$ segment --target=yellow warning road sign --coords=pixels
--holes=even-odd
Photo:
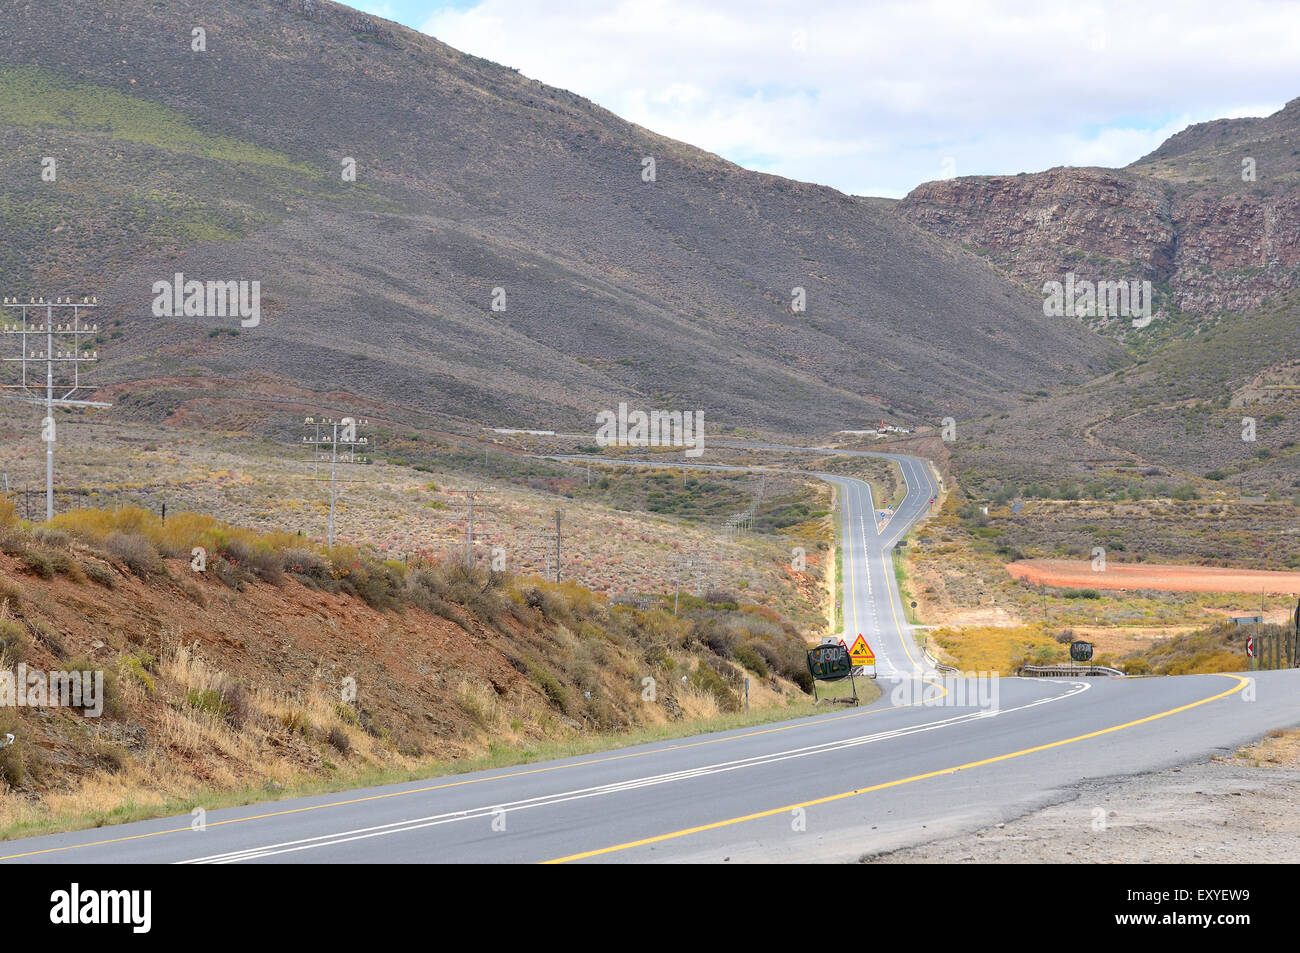
[[[861,634],[858,635],[850,650],[850,655],[854,665],[875,665],[875,660],[874,652],[870,648]]]

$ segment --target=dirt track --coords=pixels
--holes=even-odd
[[[1033,559],[1019,561],[1006,565],[1008,571],[1015,579],[1052,586],[1120,590],[1151,589],[1177,591],[1264,593],[1275,594],[1300,594],[1300,572],[1280,572],[1209,567],[1153,564],[1124,564],[1110,563],[1104,571],[1095,571],[1088,560]]]

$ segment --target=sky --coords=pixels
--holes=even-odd
[[[833,187],[850,194],[900,198],[922,181],[965,175],[1031,172],[1061,165],[1126,166],[1187,125],[1217,118],[1268,115],[1300,94],[1300,4],[1292,0],[1199,0],[1104,3],[1015,0],[803,0],[350,0],[350,5],[423,31],[456,48],[517,69],[526,76],[582,95],[628,120],[756,170]]]

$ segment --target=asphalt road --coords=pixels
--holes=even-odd
[[[196,830],[188,816],[0,844],[0,861],[100,863],[173,862],[598,862],[842,860],[989,825],[1069,797],[1071,786],[1085,779],[1150,771],[1232,750],[1270,730],[1300,723],[1300,671],[1151,679],[941,679],[926,672],[898,603],[887,551],[927,505],[932,492],[928,465],[903,457],[910,492],[882,532],[875,532],[866,485],[840,476],[847,551],[844,600],[849,620],[877,637],[883,696],[872,705],[778,724],[626,748],[559,761],[206,813],[204,830]],[[1093,805],[1078,803],[1080,825],[1092,824]]]
[[[929,501],[938,491],[927,463],[911,457],[896,457],[908,487],[908,493],[892,512],[878,507],[869,485],[860,480],[821,473],[822,478],[838,486],[843,545],[842,568],[844,580],[842,601],[845,644],[852,646],[858,634],[862,635],[875,654],[877,676],[932,673],[933,669],[913,638],[892,565],[892,553],[897,542],[930,510]]]

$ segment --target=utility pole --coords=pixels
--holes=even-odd
[[[90,313],[97,305],[96,297],[60,297],[47,302],[44,298],[30,297],[25,304],[16,297],[4,297],[0,307],[20,309],[19,324],[12,324],[7,313],[0,324],[0,330],[18,337],[22,348],[20,357],[3,359],[8,363],[21,364],[21,382],[4,386],[20,392],[10,398],[45,406],[45,417],[42,423],[42,437],[46,445],[46,521],[53,519],[53,466],[56,431],[53,411],[55,407],[110,407],[107,403],[72,399],[72,395],[81,389],[80,364],[98,361],[94,340],[99,331],[97,323],[83,324],[82,312]],[[55,308],[72,310],[72,322],[55,324]],[[44,324],[33,323],[40,319],[34,316],[29,324],[29,308],[36,316],[44,309]],[[43,388],[37,367],[44,362],[45,371]],[[31,349],[44,336],[44,351]],[[56,378],[56,365],[60,372]]]
[[[555,564],[555,582],[558,584],[561,580],[561,541],[562,531],[561,527],[563,515],[563,509],[556,509],[555,514],[555,551],[556,555]]]
[[[681,571],[680,556],[675,563],[675,581],[674,604],[674,616],[678,616],[678,609],[680,589]]]
[[[474,565],[473,545],[475,534],[476,511],[481,523],[485,522],[492,513],[490,508],[485,504],[478,504],[478,496],[486,494],[496,492],[496,487],[478,485],[464,491],[467,499],[466,524],[465,565],[469,567]]]
[[[675,579],[674,604],[674,616],[678,615],[679,602],[682,573],[683,568],[690,570],[695,568],[698,561],[698,552],[694,554],[680,554],[674,559]],[[697,587],[697,597],[701,596],[699,581],[699,571],[696,569]]]
[[[467,567],[473,565],[473,555],[472,551],[474,528],[474,495],[470,492],[469,499],[469,505],[466,544],[466,563]]]
[[[337,467],[340,446],[344,447],[343,462],[365,462],[366,458],[356,458],[358,447],[369,449],[368,438],[357,434],[357,421],[351,417],[345,417],[338,420],[323,417],[319,422],[308,416],[304,421],[304,426],[314,428],[314,435],[302,437],[304,445],[312,447],[317,475],[322,457],[322,446],[328,446],[330,451],[330,505],[328,529],[328,548],[333,549],[337,490]],[[329,429],[323,439],[320,430],[322,424]],[[360,424],[368,427],[368,419]]]

